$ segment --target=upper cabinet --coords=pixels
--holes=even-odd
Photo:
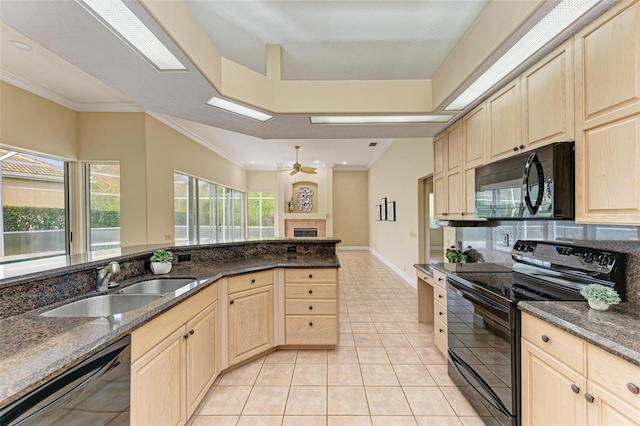
[[[487,113],[488,117],[487,132],[487,148],[486,161],[490,162],[513,155],[515,151],[525,148],[521,139],[522,116],[521,93],[519,79],[516,79],[501,89],[487,100]]]
[[[462,183],[462,154],[463,144],[462,121],[459,121],[434,139],[434,209],[435,217],[439,219],[458,219],[461,217],[462,205],[462,196],[463,190]]]
[[[576,101],[575,125],[576,129],[576,222],[589,223],[640,225],[640,3],[636,0],[622,2],[615,6],[575,35]]]
[[[574,81],[572,40],[568,40],[523,74],[521,80],[524,109],[523,114],[523,144],[527,147],[533,147],[540,146],[555,142],[574,140]]]
[[[484,164],[486,133],[486,102],[479,105],[462,119],[463,145],[462,151],[463,155],[462,186],[463,190],[462,195],[462,211],[461,215],[466,219],[471,219],[475,218],[475,167]]]

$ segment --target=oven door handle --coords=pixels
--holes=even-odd
[[[478,394],[497,410],[510,418],[512,415],[488,384],[475,372],[471,366],[470,366],[450,349],[448,351],[451,362],[463,379],[473,388],[475,388],[474,384],[469,381],[463,371],[463,369],[473,377],[473,379],[477,381],[485,392],[486,392],[487,396],[482,392],[478,392]]]
[[[486,297],[475,291],[465,286],[461,285],[454,281],[448,279],[447,282],[453,287],[465,295],[470,301],[486,308],[495,309],[501,312],[506,313],[510,313],[510,308],[499,304]]]

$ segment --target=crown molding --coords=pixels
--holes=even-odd
[[[393,138],[389,138],[385,140],[384,141],[381,148],[376,154],[369,162],[366,167],[367,170],[371,168],[375,163],[382,155],[391,145],[395,139]]]
[[[143,112],[146,110],[134,102],[128,103],[123,102],[103,103],[96,102],[86,103],[82,103],[76,102],[51,90],[30,81],[14,74],[4,69],[0,69],[0,80],[4,81],[15,86],[60,105],[78,112]]]

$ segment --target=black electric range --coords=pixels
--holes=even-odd
[[[512,252],[513,264],[469,264],[452,268],[447,275],[448,335],[449,375],[481,416],[492,416],[502,425],[518,425],[520,405],[519,396],[520,362],[520,315],[516,304],[523,300],[565,301],[584,300],[578,291],[589,283],[594,282],[613,287],[624,299],[624,254],[615,252],[571,245],[564,243],[536,241],[517,241]]]

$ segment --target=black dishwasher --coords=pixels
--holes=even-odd
[[[102,425],[129,425],[130,389],[130,336],[128,335],[75,366],[52,379],[45,384],[0,410],[0,425],[62,425],[77,424],[97,426]]]

